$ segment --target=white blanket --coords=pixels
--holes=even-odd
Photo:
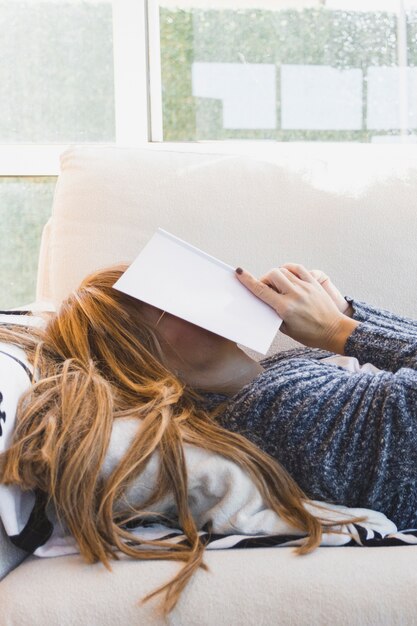
[[[212,522],[212,532],[224,535],[268,536],[275,535],[302,537],[304,533],[288,524],[266,505],[254,482],[237,464],[219,455],[189,444],[184,444],[185,456],[189,479],[189,503],[198,528],[204,530],[208,522]],[[35,510],[35,493],[23,492],[17,488],[0,485],[0,517],[8,534],[16,545],[41,557],[76,553],[78,549],[74,541],[58,523],[53,512],[48,510],[49,524],[45,516],[45,511],[39,501]],[[31,385],[28,373],[23,366],[31,370],[23,352],[16,347],[0,344],[0,361],[1,423],[0,452],[6,449],[10,443],[14,428],[17,402],[20,394]],[[366,509],[331,505],[332,514],[316,508],[317,500],[305,505],[310,512],[324,516],[334,521],[334,529],[349,531],[356,535],[359,545],[358,525],[348,524],[343,527],[337,521],[345,517],[367,515],[369,520],[360,525],[367,538],[372,537],[375,532],[382,537],[397,531],[396,526],[382,513]],[[142,423],[135,418],[115,419],[109,447],[102,470],[103,477],[107,477],[119,462]],[[127,490],[127,501],[138,506],[147,498],[156,481],[160,453],[155,451],[143,473]],[[152,511],[175,517],[175,502],[172,494],[152,506]],[[351,541],[350,536],[336,534],[330,531],[323,534],[322,545],[344,545]],[[147,538],[153,533],[163,531],[165,527],[160,524],[149,528],[149,524],[134,529],[135,534]]]

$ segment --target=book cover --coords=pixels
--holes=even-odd
[[[235,268],[214,257],[159,227],[155,233],[123,275],[115,284],[114,288],[147,303],[262,354],[266,354],[281,324],[282,320],[272,308],[258,298],[240,283],[235,273]]]

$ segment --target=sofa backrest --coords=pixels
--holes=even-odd
[[[165,146],[161,150],[150,147],[137,148],[106,145],[68,147],[61,156],[61,170],[56,187],[51,218],[44,231],[39,267],[37,300],[50,301],[57,305],[91,271],[115,263],[132,261],[157,229],[161,227],[231,265],[245,267],[258,276],[285,262],[301,263],[309,269],[323,269],[344,294],[417,318],[417,158],[406,151],[382,151],[375,145],[359,144],[335,148],[330,144],[315,152],[296,145],[282,147],[278,144],[254,155],[199,152]],[[280,333],[278,339],[269,352],[299,345]]]

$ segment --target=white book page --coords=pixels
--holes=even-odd
[[[147,303],[262,354],[266,354],[283,320],[270,306],[263,302],[241,284],[235,274],[235,268],[210,255],[159,227],[158,229],[128,269],[115,284],[114,288]]]

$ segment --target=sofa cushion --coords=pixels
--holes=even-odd
[[[105,146],[70,146],[61,156],[61,171],[55,193],[52,218],[45,231],[38,281],[38,299],[59,303],[90,271],[115,263],[132,261],[157,229],[161,227],[233,266],[242,266],[259,275],[285,262],[298,262],[310,269],[323,269],[343,293],[410,316],[414,315],[415,278],[406,270],[417,261],[417,205],[417,158],[392,158],[391,152],[381,155],[381,147],[361,144],[346,147],[329,145],[313,152],[297,146],[277,145],[263,156],[253,157],[236,154],[198,153],[167,147],[163,149]],[[279,332],[268,354],[301,345]]]

